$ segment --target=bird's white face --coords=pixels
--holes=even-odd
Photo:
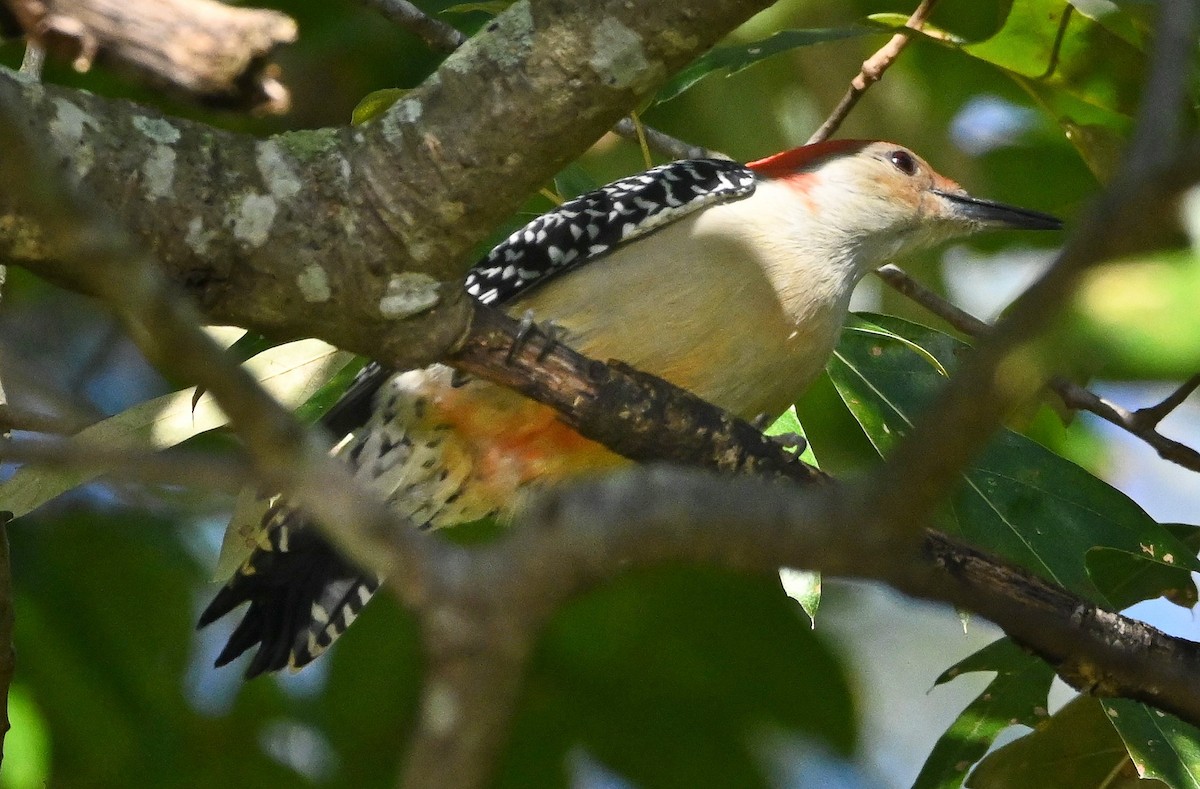
[[[990,228],[1050,229],[1058,226],[1057,220],[1044,214],[971,197],[957,183],[936,172],[925,160],[903,146],[885,142],[870,142],[847,147],[784,178],[797,192],[797,198],[828,227],[833,229],[844,239],[854,239],[855,265],[864,273],[903,253]]]

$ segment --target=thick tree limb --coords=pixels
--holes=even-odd
[[[288,110],[289,93],[273,75],[266,59],[278,46],[295,41],[298,27],[290,17],[277,11],[234,7],[210,0],[4,0],[30,40],[57,56],[70,60],[77,71],[88,71],[95,61],[110,64],[150,84],[194,100],[218,106],[278,113]]]
[[[558,7],[521,0],[447,59],[435,74],[376,120],[359,128],[291,133],[261,142],[75,92],[36,86],[0,71],[0,101],[24,109],[20,121],[35,138],[51,140],[68,173],[80,178],[162,262],[171,278],[190,292],[211,321],[241,325],[281,339],[312,335],[402,368],[431,362],[464,336],[468,310],[458,285],[473,246],[527,197],[673,72],[761,7],[767,0],[640,4],[618,0]],[[13,192],[0,193],[0,255],[52,277],[43,236]]]
[[[547,349],[541,336],[519,344],[517,352],[511,352],[517,336],[518,322],[493,309],[477,306],[470,334],[448,362],[459,369],[500,383],[559,410],[564,422],[585,436],[632,460],[700,464],[722,473],[748,473],[782,478],[805,483],[830,481],[828,476],[796,459],[750,424],[661,379],[614,361],[602,365],[557,342]]]
[[[365,4],[370,5],[396,24],[418,35],[433,49],[450,53],[466,42],[467,37],[451,25],[428,15],[408,0],[362,0]],[[656,129],[642,126],[649,147],[675,159],[711,157],[715,153],[698,146],[694,146]],[[615,133],[627,139],[638,140],[638,135],[632,117],[624,117],[612,128]]]

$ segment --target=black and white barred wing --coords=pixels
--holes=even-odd
[[[743,165],[729,160],[697,159],[672,162],[620,180],[566,202],[534,220],[501,242],[469,272],[465,284],[468,293],[484,304],[502,304],[565,271],[606,254],[614,248],[649,233],[709,205],[748,197],[755,189],[755,174]]]

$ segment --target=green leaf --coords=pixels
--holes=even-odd
[[[755,742],[762,732],[781,728],[818,741],[838,754],[850,753],[855,741],[853,704],[847,680],[838,662],[805,624],[795,603],[782,594],[776,582],[709,570],[675,568],[626,576],[570,605],[554,618],[536,651],[499,785],[507,787],[565,786],[568,755],[582,751],[640,787],[768,787]]]
[[[365,366],[368,360],[364,357],[351,357],[340,369],[336,369],[330,377],[326,380],[306,399],[295,410],[296,417],[305,424],[315,424],[336,402],[342,396],[358,374]]]
[[[822,588],[821,574],[816,571],[782,568],[779,577],[788,596],[797,601],[808,616],[811,624],[815,628],[815,616],[820,604]],[[805,440],[805,447],[799,458],[804,462],[819,468],[815,455],[805,436],[803,429],[793,407],[781,415],[764,433],[769,436],[788,435],[795,435]]]
[[[1109,720],[1123,741],[1140,776],[1161,780],[1174,789],[1200,789],[1200,730],[1172,716],[1137,702],[1121,699],[1105,699],[1100,702]]]
[[[866,19],[870,23],[886,28],[890,33],[906,27],[910,15],[892,12],[882,12],[868,15]],[[919,31],[912,34],[956,44],[966,44],[967,40],[948,31],[926,22]]]
[[[491,16],[495,16],[507,10],[516,0],[491,0],[487,2],[477,2],[457,4],[444,9],[439,13],[448,14],[464,14],[478,12],[486,13]]]
[[[228,346],[227,351],[230,356],[238,361],[243,362],[267,350],[280,344],[258,333],[246,331],[234,342]]]
[[[974,789],[1001,789],[1018,786],[1036,786],[1042,789],[1115,789],[1142,786],[1128,752],[1096,699],[1089,697],[1077,697],[1048,719],[1042,722],[1035,731],[1000,748],[983,759],[972,773],[966,785]]]
[[[1153,21],[1152,2],[1131,2],[1108,0],[1069,0],[1072,6],[1080,13],[1100,24],[1127,43],[1142,50],[1146,49],[1147,40]]]
[[[361,99],[352,112],[352,125],[360,125],[382,114],[393,105],[404,97],[412,89],[392,88],[387,88],[371,92]]]
[[[965,673],[995,671],[996,676],[979,696],[967,706],[938,741],[914,783],[914,789],[948,789],[961,786],[968,769],[985,754],[997,735],[1012,724],[1019,723],[1034,727],[1046,718],[1047,695],[1055,674],[1045,662],[1021,649],[1008,639],[1000,639],[948,669],[937,679],[936,684],[943,684]]]
[[[1188,572],[1198,566],[1192,551],[1123,494],[1072,463],[1019,434],[1002,429],[963,476],[964,480],[940,518],[941,527],[980,547],[999,554],[1091,600],[1111,605],[1117,600],[1127,605],[1131,588],[1146,593],[1145,577],[1134,583],[1127,576],[1145,573],[1144,561],[1158,564],[1154,577],[1173,591],[1190,584]],[[840,395],[878,452],[885,455],[910,428],[915,418],[932,400],[967,347],[940,332],[887,316],[869,316],[849,324],[827,369]],[[1111,549],[1100,577],[1092,577],[1088,565],[1089,551],[1097,547]]]
[[[765,39],[748,43],[714,48],[680,72],[661,89],[655,99],[655,103],[663,103],[678,96],[703,78],[717,71],[725,71],[727,76],[733,74],[771,56],[804,46],[870,35],[878,35],[879,31],[866,27],[781,30]]]
[[[1198,602],[1196,584],[1189,578],[1185,581],[1174,564],[1145,560],[1142,555],[1132,556],[1126,552],[1103,548],[1095,548],[1088,553],[1086,561],[1090,575],[1098,587],[1104,590],[1106,597],[1114,608],[1123,609],[1143,600],[1151,599],[1160,596],[1182,607],[1191,608]],[[1191,546],[1190,555],[1196,555],[1197,549]]]
[[[26,685],[17,682],[8,688],[7,709],[11,727],[4,739],[4,759],[0,767],[0,786],[4,789],[41,789],[49,784],[50,759],[49,738],[44,718]]]
[[[576,162],[572,162],[562,169],[554,178],[555,189],[564,200],[568,200],[585,193],[595,190],[600,186],[586,170]]]
[[[1060,0],[1025,0],[1013,4],[1003,29],[988,40],[962,47],[967,54],[994,64],[1023,79],[1042,96],[1061,91],[1103,111],[1131,117],[1135,114],[1147,61],[1144,53],[1103,26]]]
[[[1025,0],[1012,4],[1001,30],[983,41],[964,43],[952,36],[930,36],[930,40],[1002,69],[1035,98],[1060,125],[1095,175],[1103,181],[1111,175],[1114,156],[1132,131],[1132,119],[1136,111],[1147,66],[1140,20],[1126,13],[1127,5],[1103,0],[1080,0],[1072,5],[1060,0]]]

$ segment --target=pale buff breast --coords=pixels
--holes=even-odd
[[[852,283],[845,286],[823,280],[808,281],[791,270],[780,272],[776,260],[763,260],[763,246],[743,208],[748,203],[732,203],[683,220],[553,280],[509,307],[516,317],[531,309],[537,321],[553,321],[565,330],[564,341],[584,354],[603,360],[617,359],[662,377],[744,417],[781,413],[820,372],[838,334]],[[645,244],[654,244],[654,256],[647,255]],[[794,251],[767,247],[783,255]]]

